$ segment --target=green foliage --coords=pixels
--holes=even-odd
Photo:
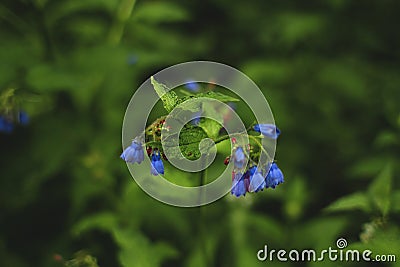
[[[199,127],[201,127],[210,138],[215,139],[218,137],[223,124],[223,115],[219,112],[208,102],[204,102],[202,105],[203,115],[206,117],[211,117],[209,118],[202,118],[199,123]],[[214,119],[209,119],[212,118]]]
[[[391,206],[391,200],[397,197],[391,192],[392,178],[392,168],[391,164],[387,164],[385,167],[377,177],[371,184],[366,192],[357,192],[339,199],[325,209],[330,212],[335,211],[360,210],[368,213],[374,211],[380,212],[382,216],[386,216],[390,210]]]
[[[66,262],[65,266],[68,267],[98,267],[97,262],[97,260],[93,257],[89,255],[82,251],[76,253],[75,258]]]
[[[222,102],[235,102],[239,101],[239,99],[229,96],[219,92],[209,91],[208,92],[200,93],[197,94],[184,97],[179,101],[182,103],[189,99],[197,98],[201,98],[201,97],[213,99],[218,100]]]
[[[199,148],[200,141],[207,137],[215,140],[219,137],[219,133],[222,127],[223,121],[223,117],[210,102],[204,102],[190,101],[193,100],[204,98],[214,99],[223,102],[228,102],[239,101],[238,99],[218,92],[209,91],[209,92],[186,96],[179,98],[175,92],[171,90],[165,85],[157,82],[152,75],[151,80],[154,89],[163,102],[164,107],[167,112],[171,112],[175,108],[177,108],[172,115],[171,119],[181,120],[181,117],[190,116],[201,110],[202,115],[207,118],[201,118],[198,127],[187,124],[180,132],[169,136],[163,140],[165,146],[174,147],[173,140],[179,138],[179,152],[178,147],[170,155],[170,157],[180,157],[180,152],[187,158],[193,160],[198,159],[201,155]],[[208,117],[214,118],[212,119],[206,117]]]
[[[392,182],[391,184],[392,176],[392,169],[391,165],[387,165],[370,186],[368,193],[376,207],[385,217],[389,211],[390,207],[391,196],[391,192]]]
[[[175,146],[172,140],[174,140],[177,138],[175,135],[171,135],[167,138],[164,139],[163,144],[167,147],[173,147],[177,150],[172,150],[171,157],[180,158],[180,153],[189,159],[193,160],[198,159],[201,155],[199,148],[199,144],[203,139],[207,137],[207,135],[205,131],[198,127],[191,126],[187,124],[180,132],[178,137],[179,141],[179,147],[175,147]]]
[[[156,92],[163,102],[164,104],[164,108],[165,108],[167,112],[171,112],[178,102],[178,97],[175,92],[171,91],[163,84],[159,83],[155,80],[153,76],[151,78],[151,82]]]
[[[337,200],[326,208],[326,211],[332,212],[337,211],[343,211],[360,210],[366,212],[370,212],[371,210],[371,204],[370,200],[367,195],[363,192],[358,192],[343,197]]]

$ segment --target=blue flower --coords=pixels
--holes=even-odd
[[[251,192],[257,192],[264,189],[266,185],[265,180],[261,173],[258,170],[256,166],[252,166],[249,171],[250,177],[250,182],[248,187],[248,191]]]
[[[193,81],[188,81],[184,86],[189,90],[192,92],[198,92],[200,89],[200,87],[198,83]]]
[[[132,54],[131,54],[127,57],[127,61],[128,65],[135,65],[138,61],[138,57],[136,55]]]
[[[234,152],[233,154],[233,158],[234,166],[236,169],[243,169],[241,168],[245,167],[246,159],[246,157],[243,151],[243,148],[241,147],[237,147]]]
[[[280,131],[278,127],[277,127],[273,124],[256,124],[253,128],[254,130],[263,134],[264,135],[273,139],[277,139],[280,134]]]
[[[271,188],[275,188],[278,185],[284,182],[284,177],[282,172],[279,168],[275,162],[271,164],[271,166],[266,177],[266,188],[271,187]]]
[[[27,125],[29,122],[29,117],[27,113],[23,111],[20,111],[18,115],[19,123],[22,125]]]
[[[0,116],[0,132],[11,133],[13,131],[14,127],[13,123],[9,120],[6,118],[2,116]]]
[[[197,126],[199,125],[202,113],[202,111],[198,111],[198,112],[193,113],[192,117],[193,119],[191,121],[192,124]]]
[[[152,166],[151,169],[151,173],[156,176],[159,174],[164,174],[164,167],[163,162],[162,162],[160,153],[158,150],[154,150],[151,156],[151,162]]]
[[[241,195],[245,196],[247,189],[245,183],[245,174],[244,176],[242,172],[232,172],[232,183],[231,194],[235,195],[236,197],[240,197]]]
[[[127,162],[132,164],[136,162],[139,164],[144,160],[144,153],[142,144],[136,139],[135,138],[132,142],[132,144],[124,150],[120,157]]]

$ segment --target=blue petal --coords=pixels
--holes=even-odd
[[[198,111],[198,112],[193,113],[192,117],[193,119],[191,121],[192,124],[197,126],[200,122],[201,114],[202,116],[202,111]]]
[[[29,122],[29,117],[27,113],[23,111],[20,111],[19,114],[19,123],[22,125],[27,125]]]
[[[5,123],[5,121],[3,117],[1,115],[0,118],[0,131],[4,131]]]
[[[189,90],[193,92],[198,92],[200,88],[199,84],[196,82],[192,81],[188,81],[184,86]]]
[[[155,168],[153,164],[152,163],[151,170],[151,174],[155,176],[157,176],[159,174],[157,170]]]
[[[269,137],[273,139],[277,139],[280,134],[280,131],[278,127],[277,127],[273,124],[257,124],[252,128],[256,131],[261,133],[265,136]]]
[[[136,162],[139,164],[144,160],[144,153],[143,148],[140,142],[139,143],[136,139],[134,140],[133,140],[131,145],[125,149],[121,155],[121,158],[127,162],[132,164]]]
[[[251,192],[257,192],[261,190],[265,187],[265,180],[263,176],[262,176],[260,172],[256,172],[253,176],[252,175],[250,179],[249,190]]]
[[[254,174],[257,170],[257,166],[252,166],[251,168],[250,166],[249,172],[250,176],[253,176]]]
[[[163,163],[161,159],[156,159],[158,160],[152,160],[152,162],[151,173],[156,176],[156,175],[160,174],[164,174],[164,167]]]
[[[272,163],[271,167],[267,175],[266,180],[266,187],[269,187],[274,188],[278,185],[284,182],[284,177],[282,172],[279,168],[276,163]]]
[[[245,155],[242,148],[240,147],[239,147],[235,150],[234,155],[234,164],[235,168],[240,169],[242,169],[244,166],[246,160]]]
[[[0,117],[0,132],[11,133],[13,131],[14,127],[13,123],[5,118],[1,116]]]
[[[246,174],[244,174],[241,172],[235,172],[237,173],[233,173],[232,182],[231,194],[236,195],[234,196],[238,197],[242,195],[244,196],[246,193],[246,186],[244,180],[244,178]]]

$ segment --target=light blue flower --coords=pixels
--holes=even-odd
[[[250,175],[250,182],[248,187],[248,191],[251,192],[257,192],[261,190],[262,191],[265,187],[266,186],[265,179],[261,173],[258,170],[256,166],[252,166],[249,171]]]
[[[134,139],[129,147],[126,148],[123,152],[120,157],[127,162],[132,164],[136,162],[139,164],[144,160],[144,155],[143,146],[140,141],[139,141],[136,139]]]
[[[233,155],[233,159],[234,167],[237,169],[243,169],[245,166],[246,161],[246,157],[245,155],[242,147],[237,147],[234,152]]]
[[[273,124],[257,124],[252,128],[256,131],[261,133],[265,136],[269,137],[273,139],[277,139],[280,134],[280,131],[278,127],[277,127]]]
[[[231,194],[235,195],[236,197],[240,197],[241,195],[245,196],[247,189],[245,183],[245,174],[244,176],[242,172],[232,172],[232,183]]]

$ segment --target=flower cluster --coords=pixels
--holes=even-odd
[[[284,182],[284,177],[282,172],[279,168],[275,162],[267,165],[265,169],[265,174],[263,174],[263,170],[259,170],[256,165],[251,167],[245,172],[239,171],[232,171],[232,184],[231,193],[237,197],[241,196],[245,196],[247,192],[254,193],[261,191],[265,188],[274,188],[278,185]]]
[[[247,192],[254,193],[265,190],[264,188],[274,188],[278,185],[284,182],[284,175],[275,162],[268,163],[262,169],[253,164],[247,165],[248,153],[249,152],[242,147],[238,146],[234,148],[234,149],[231,157],[226,158],[224,162],[226,164],[230,161],[232,161],[234,165],[234,169],[232,173],[232,183],[231,194],[235,195],[236,197],[245,196]],[[277,139],[280,134],[280,130],[273,124],[257,124],[252,128],[256,131],[267,137],[274,139]]]
[[[140,139],[136,138],[132,141],[131,145],[126,148],[122,153],[120,157],[126,162],[134,164],[135,162],[139,164],[144,160],[144,155],[143,144],[138,140]],[[159,174],[164,174],[164,166],[161,157],[161,155],[162,155],[165,160],[165,155],[161,153],[158,149],[153,149],[149,147],[146,151],[151,160],[151,174],[156,176]]]
[[[13,116],[4,115],[0,115],[0,132],[9,133],[11,133],[14,129],[15,123],[22,125],[27,125],[29,122],[29,117],[27,113],[23,111],[19,111],[18,114],[15,119]]]
[[[162,101],[165,110],[170,114],[176,107],[180,111],[172,117],[174,121],[185,122],[178,135],[172,131],[175,126],[166,122],[168,115],[162,116],[146,127],[143,133],[134,139],[130,145],[122,151],[121,158],[125,161],[132,164],[136,163],[141,164],[145,158],[145,148],[151,163],[150,173],[156,176],[164,173],[164,166],[163,159],[168,161],[164,152],[164,144],[168,147],[175,145],[174,138],[178,138],[179,149],[167,155],[172,159],[182,156],[189,160],[198,160],[203,154],[207,155],[210,152],[199,149],[201,142],[207,138],[211,139],[217,144],[232,137],[223,126],[232,119],[236,107],[234,102],[241,101],[237,98],[215,91],[217,83],[210,81],[209,86],[205,88],[192,80],[188,80],[184,85],[188,91],[197,93],[193,94],[183,90],[185,96],[180,97],[165,85],[157,82],[152,75],[150,79],[155,91]],[[261,155],[267,152],[260,141],[264,138],[275,140],[280,136],[280,130],[273,124],[268,123],[255,125],[245,131],[236,133],[232,141],[234,145],[233,153],[224,159],[225,166],[233,161],[232,183],[231,193],[237,197],[244,195],[248,192],[257,192],[262,191],[266,188],[273,188],[284,182],[284,175],[274,161],[262,162]],[[203,97],[214,99],[227,104],[231,107],[202,103],[198,105],[181,106],[181,104],[190,99],[199,99]],[[248,137],[250,142],[247,146],[237,145],[236,138]],[[170,133],[164,137],[161,133]],[[202,184],[207,179],[201,179]]]

